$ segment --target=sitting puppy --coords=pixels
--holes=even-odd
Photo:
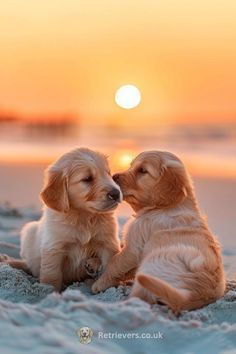
[[[151,151],[142,153],[136,157],[127,171],[113,176],[114,180],[120,185],[124,198],[131,206],[136,214],[126,228],[125,245],[121,252],[111,259],[105,271],[92,287],[94,294],[116,284],[117,279],[122,279],[127,272],[134,268],[138,268],[131,294],[153,304],[159,300],[167,305],[176,313],[182,310],[196,309],[213,302],[223,296],[225,289],[225,280],[219,244],[218,244],[200,213],[194,193],[190,178],[187,173],[183,164],[176,156],[167,152]]]
[[[113,212],[121,200],[121,194],[119,186],[112,179],[106,158],[102,154],[83,148],[78,148],[64,155],[47,169],[45,187],[41,193],[41,197],[45,204],[43,215],[40,220],[26,224],[22,231],[21,238],[21,256],[24,260],[5,259],[4,261],[14,267],[28,270],[36,277],[40,276],[40,282],[49,284],[54,286],[55,290],[60,291],[63,283],[67,284],[76,281],[83,281],[87,276],[87,272],[92,275],[93,263],[98,269],[97,258],[101,261],[103,269],[110,258],[121,250],[117,233],[117,224],[114,217]],[[98,257],[93,259],[90,257]]]

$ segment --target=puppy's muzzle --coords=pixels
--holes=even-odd
[[[116,202],[119,202],[121,197],[121,194],[119,190],[115,188],[112,189],[112,190],[107,193],[107,198]]]

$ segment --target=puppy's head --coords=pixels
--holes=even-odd
[[[123,173],[114,175],[113,178],[120,186],[123,194],[124,200],[128,202],[135,211],[139,210],[146,207],[162,208],[169,207],[176,204],[184,199],[190,189],[190,183],[185,169],[183,164],[176,156],[169,152],[153,151],[141,153],[133,160],[129,169]]]
[[[67,212],[72,209],[77,210],[83,210],[93,212],[109,212],[116,208],[122,197],[119,186],[115,183],[111,176],[107,160],[105,156],[97,152],[83,148],[78,148],[64,155],[52,165],[49,168],[46,172],[45,186],[41,193],[41,197],[44,202],[49,208],[62,212]]]

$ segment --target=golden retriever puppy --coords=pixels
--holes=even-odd
[[[225,289],[225,280],[219,244],[213,236],[199,210],[190,178],[182,162],[174,155],[168,152],[152,151],[142,153],[136,157],[127,171],[113,176],[114,180],[120,185],[124,198],[131,206],[135,212],[134,218],[126,225],[124,245],[122,251],[111,259],[105,271],[92,287],[94,294],[116,284],[117,279],[122,279],[126,273],[137,267],[136,279],[130,295],[141,298],[150,303],[154,303],[159,300],[167,305],[176,313],[182,310],[189,310],[199,308],[212,302],[223,296]]]
[[[82,281],[87,277],[86,266],[86,260],[88,260],[87,269],[91,273],[91,257],[95,257],[94,263],[98,257],[104,269],[111,257],[121,250],[117,232],[117,224],[113,212],[122,198],[120,188],[112,178],[107,161],[104,155],[85,148],[78,148],[62,156],[53,164],[49,168],[46,173],[46,179],[44,188],[41,193],[41,197],[45,204],[41,220],[27,223],[21,232],[21,255],[23,262],[10,259],[5,261],[10,265],[30,271],[36,277],[40,277],[40,282],[49,284],[54,286],[55,290],[60,291],[63,283],[67,284],[76,281]]]

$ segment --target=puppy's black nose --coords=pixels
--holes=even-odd
[[[112,176],[112,177],[115,182],[118,182],[120,174],[119,176],[119,173],[117,173]]]
[[[115,188],[111,190],[107,195],[108,198],[112,200],[117,201],[120,199],[120,191],[117,189]]]

